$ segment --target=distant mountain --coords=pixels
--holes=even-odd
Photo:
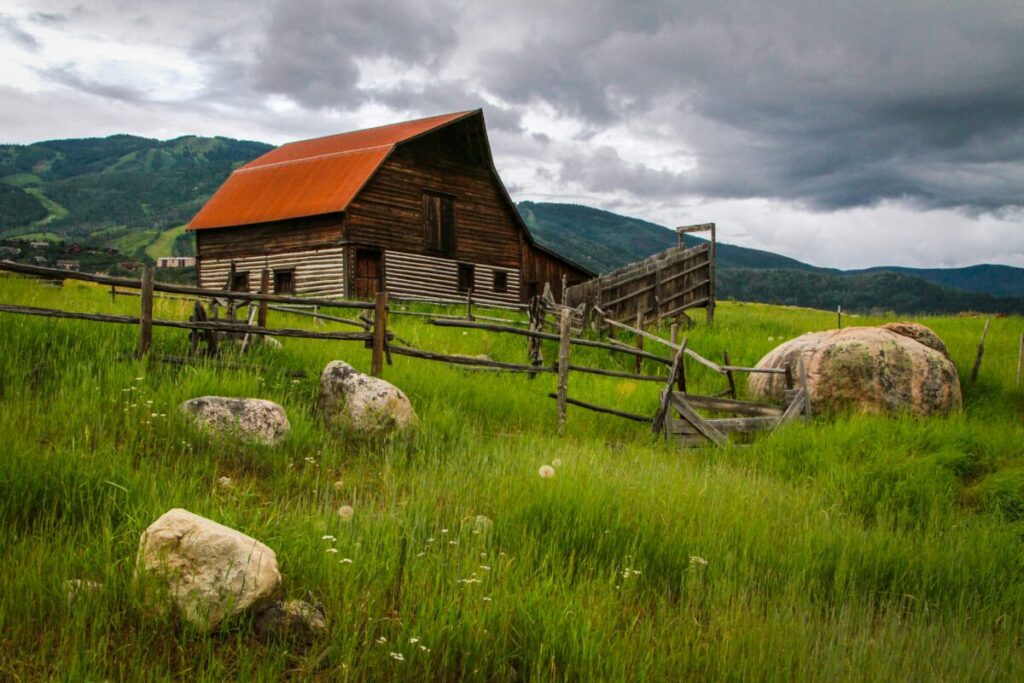
[[[163,141],[126,135],[118,135],[102,138],[55,140],[26,145],[1,145],[0,155],[0,236],[28,235],[36,239],[82,241],[119,248],[125,255],[142,258],[144,249],[162,230],[187,222],[234,168],[273,148],[268,144],[227,139],[189,136]]]
[[[1024,296],[1024,269],[1001,265],[983,264],[966,267],[943,269],[922,269],[893,266],[884,266],[858,270],[846,271],[851,274],[886,272],[897,272],[922,277],[934,283],[971,292],[985,293],[1000,297],[1017,297]]]
[[[0,145],[0,248],[22,259],[52,263],[59,257],[78,259],[84,268],[117,270],[125,261],[153,261],[157,256],[193,254],[194,238],[181,229],[234,169],[273,148],[260,142],[190,136],[163,141],[123,134],[104,138],[54,140],[25,145]],[[886,267],[847,272],[820,268],[778,254],[721,243],[717,245],[718,296],[828,308],[840,304],[851,310],[872,308],[908,312],[950,312],[964,310],[1020,312],[1024,297],[1024,269],[987,265],[953,269],[918,269]],[[596,271],[605,272],[676,245],[676,233],[657,224],[580,205],[522,202],[518,209],[539,242]],[[700,243],[700,238],[687,236],[687,244]]]
[[[523,201],[517,205],[521,215],[535,237],[545,245],[598,272],[607,272],[676,245],[677,239],[675,232],[657,224],[581,205]],[[815,267],[787,257],[764,251],[719,243],[716,250],[718,267],[788,268],[815,271]],[[688,244],[696,244],[706,240],[689,235],[685,238]]]
[[[854,271],[821,268],[770,252],[719,243],[717,247],[717,283],[719,297],[832,309],[839,304],[849,310],[881,309],[907,313],[934,313],[970,310],[994,312],[1021,312],[1024,308],[1024,269],[1005,266],[984,265],[953,269],[923,269],[883,267]],[[580,205],[522,202],[517,207],[534,234],[544,245],[600,272],[607,272],[676,244],[676,232],[656,224]],[[687,235],[687,243],[694,244],[703,240]]]

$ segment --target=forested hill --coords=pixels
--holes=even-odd
[[[950,269],[876,268],[852,272],[818,267],[770,252],[721,243],[717,244],[718,290],[719,297],[833,309],[839,304],[850,310],[886,310],[935,313],[969,310],[997,312],[1024,312],[1024,269],[993,265],[984,265]],[[675,232],[657,224],[581,205],[549,203],[520,202],[519,209],[534,235],[547,246],[600,272],[606,272],[677,244]],[[687,243],[698,243],[700,239],[687,235]]]
[[[117,135],[104,138],[55,140],[26,145],[0,145],[0,229],[9,235],[26,230],[53,234],[61,238],[82,238],[102,229],[122,226],[141,230],[158,230],[187,222],[234,168],[268,151],[272,146],[263,143],[189,136],[163,141],[126,135]]]
[[[53,263],[74,246],[74,257],[88,270],[116,269],[126,261],[152,262],[157,256],[192,254],[193,240],[182,227],[234,169],[273,148],[269,144],[231,139],[187,136],[165,141],[116,134],[106,138],[54,140],[25,145],[0,145],[0,256]],[[718,243],[719,295],[725,297],[831,308],[840,303],[847,308],[895,310],[904,312],[1020,311],[1024,301],[1024,269],[985,265],[954,269],[879,268],[849,273],[819,268],[779,254]],[[607,271],[675,245],[675,232],[655,224],[582,205],[522,202],[517,206],[539,242],[596,271]],[[727,225],[718,236],[728,241]]]

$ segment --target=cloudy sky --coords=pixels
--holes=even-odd
[[[670,225],[715,221],[722,241],[775,251],[819,265],[853,267],[887,264],[936,267],[988,262],[1024,266],[1024,1],[962,2],[652,2],[616,0],[519,0],[512,2],[425,0],[74,1],[3,0],[0,14],[0,143],[121,133],[166,138],[187,134],[218,135],[277,143],[439,113],[483,107],[498,169],[515,199],[582,203]]]

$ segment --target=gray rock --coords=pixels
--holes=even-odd
[[[155,580],[166,593],[170,604],[190,623],[201,630],[213,630],[226,620],[251,610],[258,612],[276,602],[281,590],[281,579],[275,553],[264,544],[244,534],[183,509],[172,509],[159,518],[143,532],[140,541],[136,570]]]
[[[283,408],[278,404],[268,400],[248,398],[234,398],[214,396],[203,396],[186,401],[179,407],[193,422],[200,429],[216,436],[227,437],[238,437],[244,440],[270,445],[278,444],[289,432],[290,424]]]
[[[285,637],[301,640],[309,640],[325,632],[327,627],[325,616],[321,608],[300,600],[290,600],[285,602],[277,602],[262,610],[256,617],[254,623],[257,634],[264,637]]]
[[[418,418],[405,394],[395,386],[383,380],[360,373],[343,361],[333,361],[327,365],[321,376],[320,389],[320,407],[326,422],[332,426],[370,433],[375,433],[412,427],[418,424]]]

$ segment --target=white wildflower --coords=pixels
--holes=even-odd
[[[230,477],[224,476],[218,477],[217,483],[220,488],[227,489],[232,488],[233,483]]]
[[[552,478],[555,474],[555,470],[552,466],[548,465],[544,465],[540,467],[538,472],[540,477],[545,478]]]
[[[708,565],[708,561],[702,557],[696,556],[690,556],[689,561],[690,566],[704,566]]]
[[[558,458],[557,458],[552,461],[552,465],[553,467],[558,468],[562,466],[562,460]]]
[[[324,540],[328,541],[333,542],[337,540],[335,536],[331,535],[323,535],[320,540]]]
[[[334,481],[333,486],[336,491],[340,491],[344,487],[344,483],[343,480],[339,479],[339,480]]]
[[[337,512],[340,518],[344,521],[349,521],[353,518],[354,514],[354,508],[349,505],[343,505],[339,507]]]
[[[401,653],[395,652],[390,652],[390,657],[395,660],[400,662],[404,661],[404,657]]]
[[[339,561],[340,564],[352,564],[353,560],[350,558],[344,558]]]
[[[337,553],[340,551],[336,548],[332,547],[328,548],[326,550],[327,553]]]
[[[419,642],[420,638],[413,636],[415,637],[410,637],[408,642],[411,644],[415,644]]]

